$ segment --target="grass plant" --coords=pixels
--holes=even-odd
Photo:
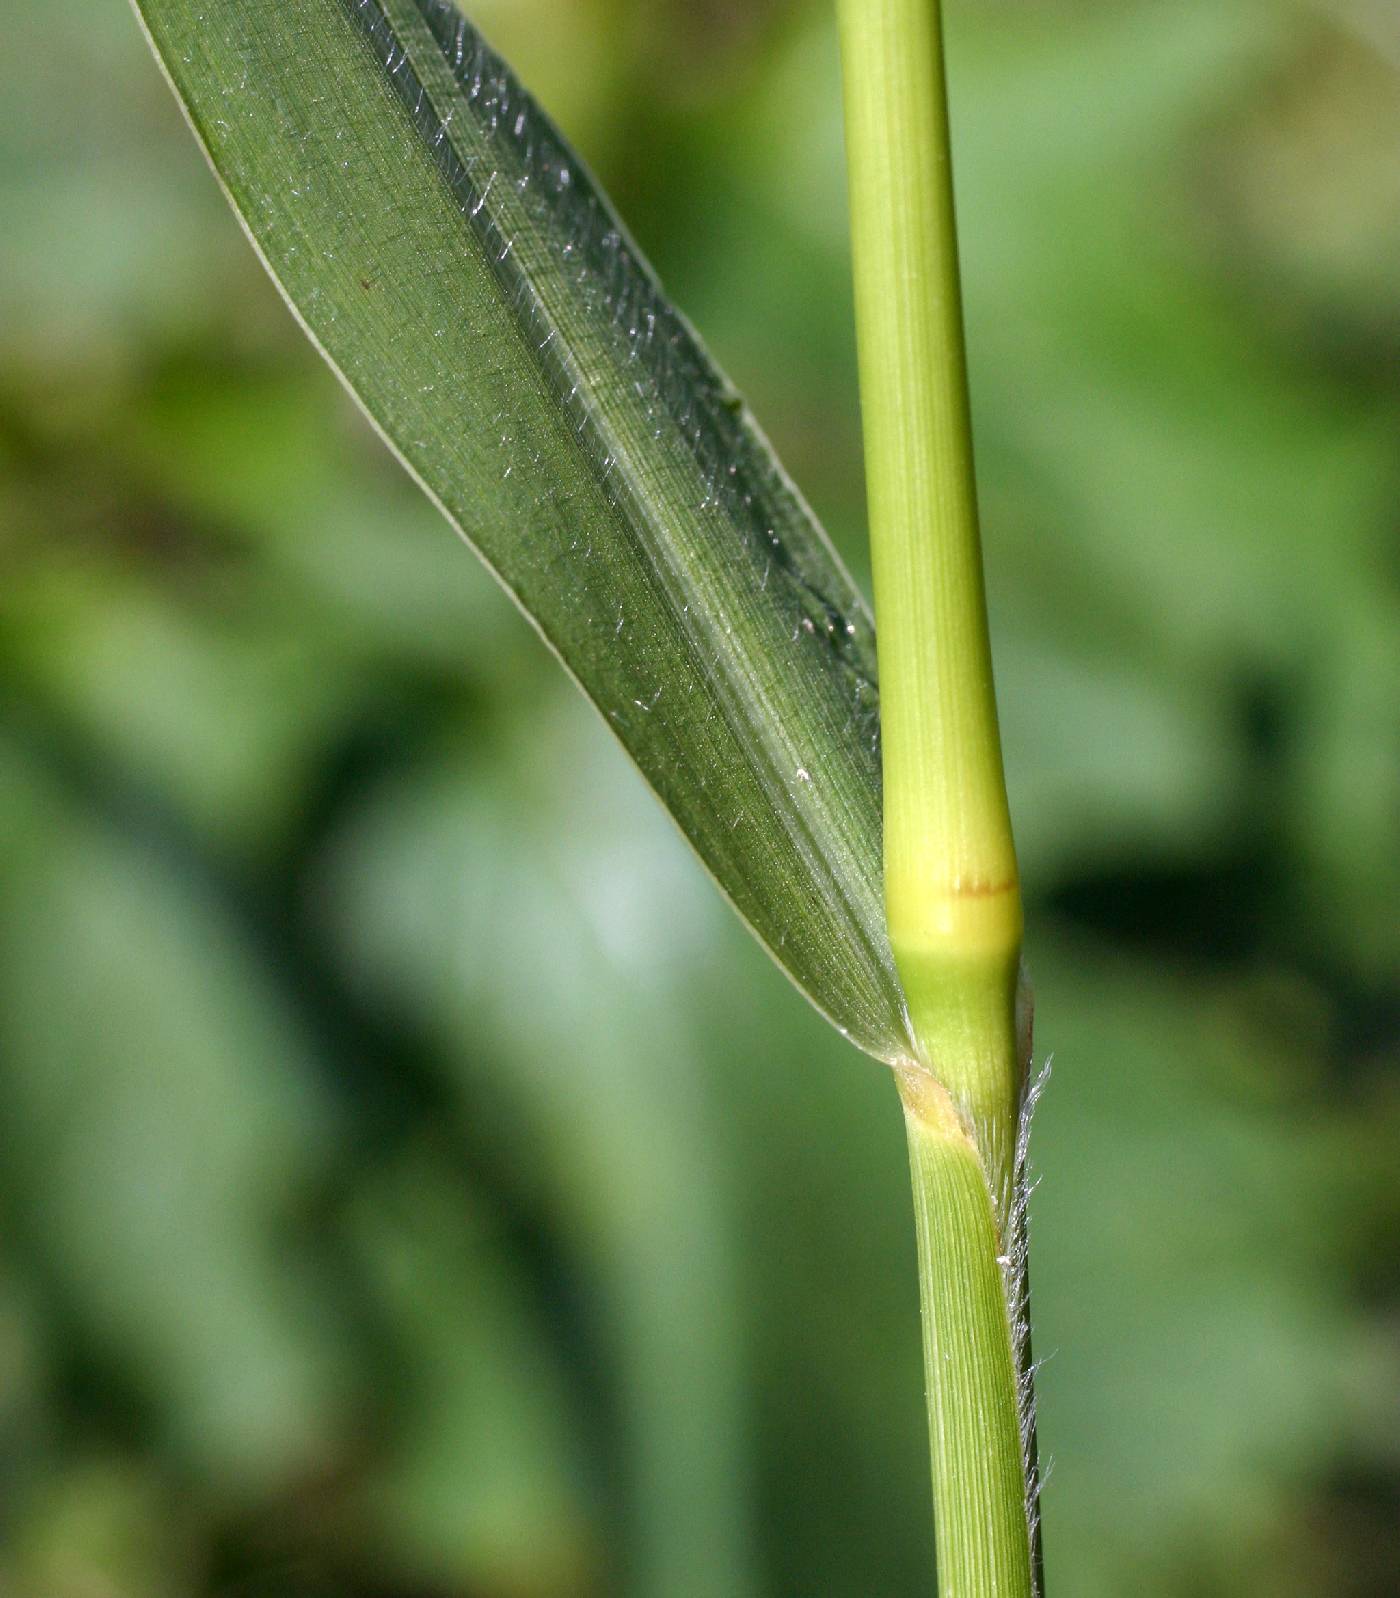
[[[1022,917],[997,728],[979,550],[938,0],[840,0],[862,387],[879,644],[864,600],[740,399],[671,304],[578,156],[459,11],[444,0],[135,0],[148,36],[234,209],[295,314],[394,452],[509,591],[618,737],[740,914],[810,1000],[859,1048],[893,1067],[907,1122],[919,1246],[940,1590],[957,1598],[1028,1598],[1034,1589],[1034,1472],[1026,1353],[1021,1153],[1027,1050],[1020,968]]]

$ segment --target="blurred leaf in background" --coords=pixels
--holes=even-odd
[[[730,919],[639,783],[504,600],[372,441],[262,279],[122,6],[12,0],[0,120],[0,1583],[19,1597],[873,1594],[927,1591],[923,1417],[902,1134],[884,1075],[830,1036]],[[1036,1131],[1036,1303],[1052,1593],[1381,1595],[1399,1552],[1397,779],[1400,762],[1400,289],[1396,285],[1400,64],[1384,8],[1227,0],[1216,6],[1011,0],[949,8],[967,292],[1000,691],[1031,912],[1042,1048],[1057,1058]],[[578,143],[856,566],[863,556],[834,28],[818,1],[493,0],[473,13]]]

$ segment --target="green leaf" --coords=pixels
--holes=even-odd
[[[888,1059],[907,1052],[903,1006],[885,935],[881,885],[878,707],[872,623],[861,597],[740,401],[660,289],[614,214],[562,137],[453,6],[430,0],[135,0],[158,55],[251,238],[306,329],[409,470],[500,578],[618,735],[737,909],[810,999],[863,1049]]]

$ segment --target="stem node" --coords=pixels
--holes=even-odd
[[[1016,1192],[1018,1128],[1025,1070],[1017,1016],[1023,915],[1000,748],[983,582],[953,198],[939,0],[838,0],[844,77],[858,340],[881,691],[886,911],[890,942],[906,998],[914,1061],[900,1071],[917,1220],[940,1590],[949,1598],[1029,1598],[1035,1586],[1030,1449],[1023,1456],[1021,1414],[1030,1397],[1016,1321],[1024,1273]]]

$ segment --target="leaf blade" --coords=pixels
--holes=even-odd
[[[575,154],[453,5],[436,0],[134,0],[152,43],[239,218],[302,325],[403,463],[500,579],[620,738],[734,906],[807,996],[868,1053],[897,1059],[907,1048],[902,1001],[885,937],[881,882],[878,720],[873,631],[865,603],[746,411],[673,307]]]

